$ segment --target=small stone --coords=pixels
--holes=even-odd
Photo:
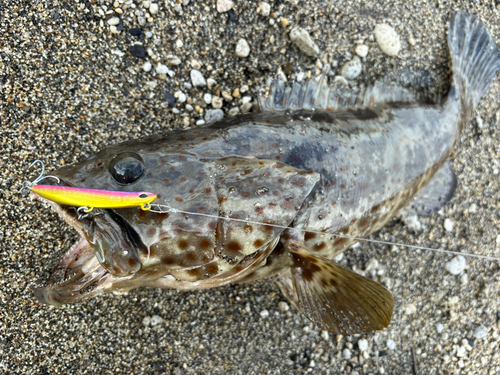
[[[361,45],[357,45],[355,49],[355,53],[360,57],[363,58],[367,56],[369,50],[368,46],[367,46],[363,44],[359,44]]]
[[[145,72],[149,72],[151,70],[152,66],[150,62],[145,62],[142,67]]]
[[[246,113],[250,112],[250,109],[251,111],[253,105],[251,104],[253,103],[245,103],[240,106],[240,109],[242,113]]]
[[[200,61],[193,59],[190,63],[192,68],[197,70],[201,68],[202,67],[202,63]]]
[[[145,35],[147,38],[151,38],[153,36],[152,32],[148,31],[145,33]]]
[[[204,125],[206,123],[205,120],[201,119],[196,121],[196,125],[199,126]]]
[[[158,4],[154,3],[151,3],[150,7],[149,5],[149,11],[151,15],[154,15],[158,13]]]
[[[113,18],[108,19],[107,23],[111,26],[117,26],[120,22],[120,18],[116,17],[111,17]]]
[[[235,88],[237,89],[233,90],[232,96],[236,98],[238,98],[240,96],[240,92],[239,88]]]
[[[444,222],[444,229],[449,232],[453,231],[453,227],[454,227],[453,221],[447,218]]]
[[[130,52],[132,56],[139,58],[144,58],[145,56],[145,50],[143,46],[141,45],[134,45],[130,47],[129,48],[129,52]]]
[[[374,34],[377,42],[380,48],[383,53],[389,56],[395,56],[399,53],[401,46],[399,35],[397,33],[392,27],[386,24],[379,24],[375,26]]]
[[[191,90],[192,88],[192,84],[188,82],[184,82],[184,86],[187,90]]]
[[[185,6],[187,6],[190,2],[190,0],[182,0],[182,4]]]
[[[250,48],[248,43],[245,39],[241,38],[243,39],[239,39],[236,46],[235,52],[238,57],[243,58],[247,57],[250,53]]]
[[[482,339],[482,338],[486,337],[488,329],[484,326],[478,326],[474,331],[473,336],[478,339]]]
[[[168,106],[171,108],[173,108],[175,105],[175,100],[176,102],[174,95],[173,95],[168,91],[164,93],[164,99],[168,102]]]
[[[210,109],[206,111],[205,117],[205,121],[207,124],[222,120],[224,116],[224,112],[220,109]]]
[[[284,17],[280,19],[280,22],[283,27],[287,27],[290,23],[287,18],[284,18]]]
[[[278,304],[279,309],[284,312],[289,311],[289,306],[287,302],[282,301],[281,300]]]
[[[240,109],[238,107],[234,107],[232,108],[228,111],[228,115],[231,116],[235,116],[239,114],[240,113]]]
[[[258,5],[257,9],[257,13],[265,17],[269,16],[271,7],[270,8],[270,4],[266,2],[259,2]]]
[[[444,329],[444,325],[442,323],[438,323],[436,326],[436,330],[438,334],[441,334],[442,333]]]
[[[143,17],[139,16],[137,17],[138,23],[140,26],[144,26],[146,23],[146,19]]]
[[[267,310],[262,310],[260,313],[261,317],[265,318],[269,316],[269,311]]]
[[[403,217],[403,220],[406,226],[408,226],[408,228],[413,230],[416,231],[420,231],[422,226],[419,220],[417,215],[413,215],[409,216]]]
[[[358,347],[361,352],[368,350],[368,341],[365,339],[360,339],[357,344],[358,344]]]
[[[314,56],[318,55],[320,51],[318,46],[312,39],[308,32],[306,30],[299,27],[294,27],[291,31],[289,35],[292,42],[304,53],[309,56]]]
[[[321,337],[326,341],[330,340],[329,339],[329,332],[325,330],[323,330],[321,334]]]
[[[166,60],[167,65],[177,65],[181,64],[181,62],[180,58],[174,55],[167,55]]]
[[[161,318],[161,317],[157,315],[153,315],[151,318],[151,326],[155,326],[162,323],[163,322],[163,318]]]
[[[467,285],[468,283],[468,277],[467,273],[463,273],[460,278],[460,283],[463,285]]]
[[[214,79],[210,78],[208,78],[207,81],[207,87],[210,89],[212,89],[213,86],[216,85],[216,81]]]
[[[351,357],[351,352],[350,350],[346,348],[346,350],[345,348],[342,352],[344,358],[346,359],[350,359]]]
[[[149,0],[144,0],[142,3],[142,7],[143,5],[144,9],[148,9],[150,7],[151,1]]]
[[[445,264],[445,268],[449,273],[453,275],[457,275],[461,273],[465,268],[466,264],[466,261],[464,257],[460,255],[458,255]]]
[[[340,72],[341,76],[348,80],[352,80],[356,78],[360,75],[362,70],[362,66],[360,58],[357,56],[354,57],[349,61],[345,63]]]
[[[379,267],[379,263],[377,259],[373,258],[371,258],[365,265],[365,271],[369,271],[377,269]]]
[[[191,104],[187,104],[186,106],[186,110],[190,112],[191,112],[195,109],[194,108]]]
[[[155,68],[155,69],[158,74],[167,74],[169,70],[166,65],[161,64],[159,65]]]
[[[457,351],[456,356],[460,358],[466,356],[466,348],[463,346],[459,346],[461,347],[458,347]]]
[[[240,89],[240,92],[243,93],[247,92],[249,90],[249,86],[247,85],[242,85]],[[497,242],[500,244],[500,241]],[[500,236],[499,237],[500,239]]]
[[[223,103],[223,99],[222,98],[217,96],[213,96],[212,99],[212,107],[216,109],[222,108]]]
[[[234,5],[233,1],[229,0],[217,0],[217,10],[219,13],[223,13],[228,11],[232,9],[234,6]]]
[[[229,92],[223,90],[221,93],[223,98],[225,98],[223,99],[229,102],[233,100],[233,98]]]
[[[151,317],[149,316],[145,316],[142,321],[142,324],[145,326],[149,326],[151,323]]]
[[[396,346],[396,343],[391,339],[389,339],[386,341],[386,345],[389,350],[395,350]]]
[[[193,86],[198,87],[203,87],[207,85],[206,81],[201,72],[195,69],[192,69],[190,73],[191,83],[192,81]]]
[[[417,309],[415,305],[413,304],[409,304],[404,307],[404,314],[407,315],[411,315],[416,313]]]
[[[143,34],[142,30],[139,28],[133,28],[129,30],[129,33],[133,36],[139,36]]]
[[[206,93],[203,95],[203,99],[206,104],[211,104],[212,100],[212,95],[210,93]]]

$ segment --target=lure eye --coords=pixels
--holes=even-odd
[[[147,198],[149,195],[145,193],[141,193],[139,196],[139,198]]]
[[[135,182],[141,178],[144,174],[145,170],[145,166],[143,161],[141,157],[135,153],[126,152],[118,155],[113,159],[109,165],[108,169],[111,174],[116,181],[121,184],[131,184]]]

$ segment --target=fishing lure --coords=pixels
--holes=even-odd
[[[134,192],[79,188],[67,186],[49,185],[42,185],[37,183],[48,178],[53,178],[60,182],[58,178],[54,176],[44,176],[45,167],[42,161],[36,160],[30,167],[36,164],[41,164],[42,168],[42,173],[34,182],[25,182],[21,191],[28,189],[40,196],[51,201],[61,204],[79,207],[78,212],[83,211],[88,214],[95,208],[111,209],[135,207],[141,207],[141,209],[146,211],[151,209],[151,204],[157,197],[157,195],[149,192]]]

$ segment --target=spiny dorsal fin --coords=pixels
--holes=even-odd
[[[269,86],[269,93],[267,97],[259,95],[258,99],[261,111],[304,110],[318,110],[341,111],[349,109],[364,109],[371,108],[379,104],[394,102],[403,103],[411,103],[425,101],[430,101],[423,93],[421,94],[397,84],[390,84],[379,82],[364,89],[350,90],[344,85],[328,85],[328,76],[320,75],[320,76],[308,79],[303,82],[293,82],[291,86],[286,86],[284,80],[278,76]]]
[[[347,336],[381,330],[389,325],[393,309],[393,298],[390,292],[381,285],[329,261],[301,251],[289,250],[294,263],[291,269],[292,276],[277,280],[282,290],[295,306],[308,318],[322,329]]]

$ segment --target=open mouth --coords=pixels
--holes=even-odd
[[[79,221],[76,210],[58,204],[31,192],[31,199],[42,201],[50,205],[63,219],[80,233],[81,237],[64,255],[59,263],[52,271],[46,286],[34,288],[34,293],[38,300],[43,303],[53,305],[60,305],[72,302],[76,302],[93,297],[102,293],[110,276],[109,271],[103,267],[95,255],[94,246],[89,243],[87,234],[91,232],[90,223],[86,220]]]

